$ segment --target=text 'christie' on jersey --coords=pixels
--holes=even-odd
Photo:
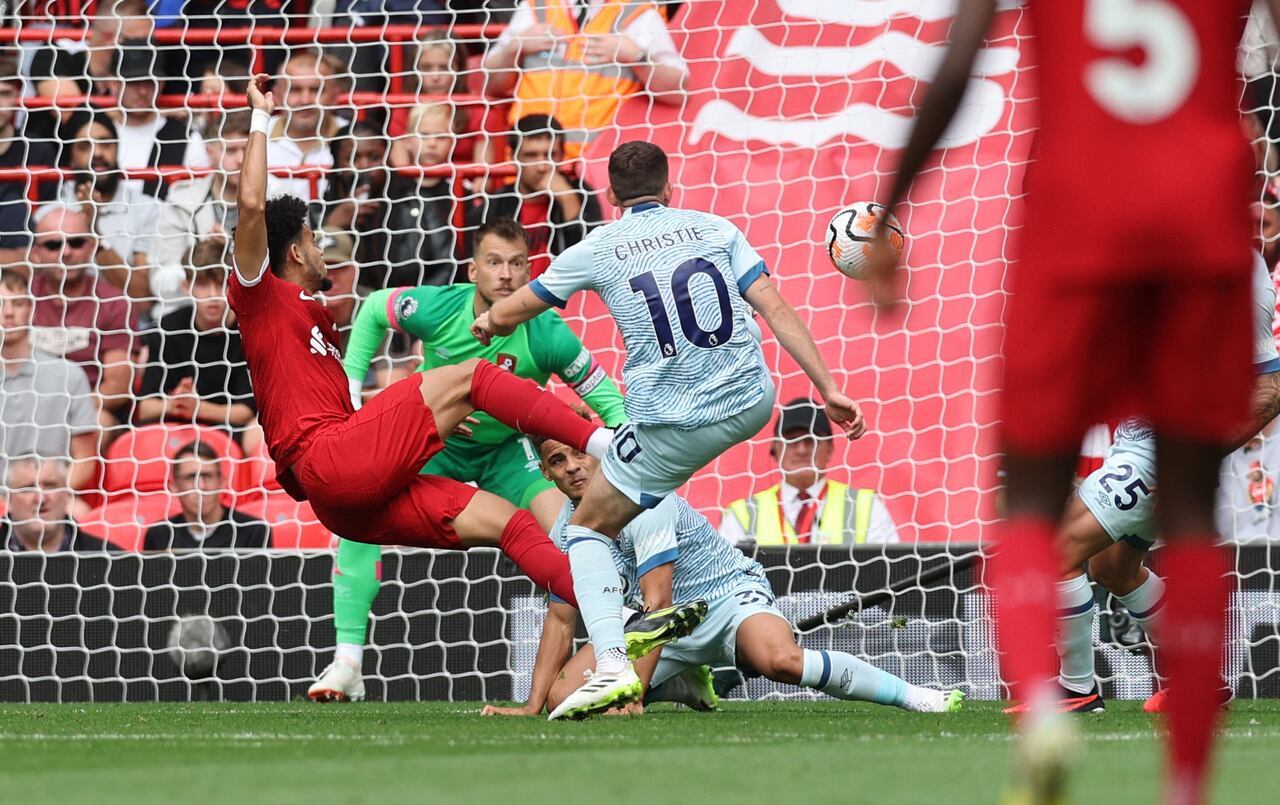
[[[690,429],[714,423],[747,409],[761,399],[768,385],[758,329],[742,293],[766,271],[763,261],[736,227],[719,216],[649,203],[630,208],[620,220],[596,230],[578,244],[563,252],[530,287],[545,301],[561,307],[575,291],[594,289],[609,309],[623,337],[627,355],[624,371],[627,413],[633,422]]]

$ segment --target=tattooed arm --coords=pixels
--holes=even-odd
[[[1228,452],[1232,452],[1247,443],[1280,414],[1280,372],[1259,375],[1256,379],[1250,402],[1250,419],[1248,424],[1240,428],[1229,443]]]

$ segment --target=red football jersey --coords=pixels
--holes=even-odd
[[[260,423],[264,431],[269,452],[282,475],[306,450],[319,429],[346,421],[354,412],[337,342],[338,334],[333,314],[299,286],[278,278],[265,265],[258,281],[246,286],[234,270],[229,283],[228,302],[237,315],[245,359],[250,373]],[[285,477],[283,485],[287,490],[297,490]]]
[[[1028,170],[1023,256],[1038,267],[1059,266],[1084,279],[1155,277],[1170,270],[1203,274],[1248,272],[1251,231],[1248,210],[1253,179],[1253,159],[1242,131],[1238,105],[1241,89],[1235,58],[1250,0],[1032,0],[1029,4],[1035,36],[1040,119],[1032,166]]]

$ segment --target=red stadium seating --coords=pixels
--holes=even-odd
[[[329,550],[334,542],[334,535],[318,521],[309,503],[295,501],[282,491],[275,491],[239,507],[242,512],[261,519],[268,523],[272,530],[271,547],[282,550]]]
[[[227,433],[217,429],[200,426],[161,423],[142,427],[126,432],[109,447],[106,454],[103,487],[109,498],[122,494],[142,493],[163,491],[167,489],[169,457],[183,445],[198,437],[229,462],[224,468],[228,478],[234,478],[237,468],[244,460],[243,452]]]
[[[132,551],[141,551],[144,536],[148,526],[165,519],[180,510],[177,499],[166,491],[137,494],[129,493],[116,496],[78,521],[78,525],[84,530],[96,536],[104,538],[125,550]]]
[[[281,487],[276,479],[276,468],[263,443],[259,443],[258,447],[250,451],[238,465],[232,481],[232,487],[236,496],[237,506],[241,507],[274,491],[280,491]]]

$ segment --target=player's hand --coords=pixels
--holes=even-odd
[[[534,709],[527,705],[520,707],[501,707],[494,705],[485,705],[479,714],[483,717],[494,716],[512,716],[516,717],[525,716],[535,716],[541,714],[541,708]]]
[[[548,23],[535,23],[516,35],[517,50],[517,58],[521,59],[528,55],[555,50],[558,44],[554,29]]]
[[[825,396],[825,406],[828,417],[840,427],[849,439],[858,439],[866,433],[866,422],[859,406],[856,402],[842,393],[836,392]]]
[[[642,61],[645,55],[644,51],[632,38],[619,34],[602,34],[587,36],[583,54],[583,62],[590,65],[609,64],[634,64]]]
[[[269,87],[271,79],[265,72],[254,75],[246,90],[247,98],[252,109],[265,111],[269,116],[275,112],[275,104],[274,93]]]
[[[876,236],[866,270],[866,279],[872,303],[879,309],[888,312],[895,312],[902,298],[901,274],[899,270],[900,252],[888,243],[889,232],[882,222],[876,229]]]
[[[469,437],[473,435],[473,429],[468,425],[476,425],[480,424],[479,420],[472,416],[468,416],[454,428],[452,435],[457,435]]]
[[[484,345],[488,346],[494,336],[494,331],[489,319],[489,312],[485,311],[476,318],[471,327],[471,332],[474,337]]]
[[[621,707],[615,707],[606,711],[603,715],[610,716],[632,716],[644,714],[644,708],[642,703],[638,702],[631,702]]]

